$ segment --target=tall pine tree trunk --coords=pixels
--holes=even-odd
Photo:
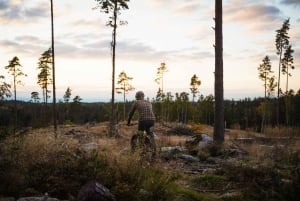
[[[56,106],[56,94],[55,77],[55,62],[54,45],[54,30],[53,13],[53,0],[51,0],[51,35],[52,43],[51,41],[52,47],[52,71],[53,81],[52,79],[53,85],[53,120],[54,130],[55,138],[57,138],[57,123]],[[47,95],[47,90],[46,92],[46,97]],[[46,98],[47,100],[47,97]]]
[[[264,105],[262,109],[263,109],[262,119],[261,128],[261,133],[265,132],[264,131],[265,125],[266,109],[266,106],[267,102],[266,104],[267,92],[267,76],[265,71],[264,76],[265,77],[264,80],[265,78],[264,82],[265,80],[264,87]]]
[[[288,128],[289,124],[289,97],[288,84],[289,70],[289,66],[287,66],[286,69],[287,72],[286,73],[287,78],[286,79],[286,89],[285,104],[285,111],[286,125]]]
[[[276,110],[276,120],[277,126],[279,126],[280,120],[279,121],[280,117],[280,87],[281,71],[282,50],[281,48],[280,53],[279,59],[278,74],[278,79],[277,94]]]
[[[115,57],[116,41],[117,17],[117,1],[115,1],[114,12],[114,21],[112,37],[112,89],[111,108],[110,125],[110,129],[109,131],[110,137],[117,135],[116,131],[115,111]]]
[[[214,141],[218,143],[223,143],[224,139],[224,110],[223,79],[223,45],[222,24],[222,0],[215,0],[215,55],[215,112],[214,133]]]
[[[17,111],[17,104],[16,89],[16,76],[14,76],[14,116],[15,114],[14,121],[14,134],[16,134],[17,124],[17,117],[18,119]],[[16,74],[14,71],[14,75]],[[14,70],[15,72],[15,67]]]
[[[125,96],[126,92],[125,87],[126,87],[124,82],[123,89],[124,87],[123,94],[123,104],[124,102],[123,111],[123,120],[126,121],[126,102],[125,104],[126,98],[126,94]]]

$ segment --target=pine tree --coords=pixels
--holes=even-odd
[[[289,44],[285,51],[284,56],[282,60],[282,74],[285,75],[286,75],[286,92],[285,90],[286,94],[287,94],[289,90],[288,85],[289,78],[291,75],[291,74],[289,70],[291,69],[293,70],[295,68],[293,64],[293,58],[292,54],[294,53],[294,49],[293,51],[291,44],[290,46]]]
[[[64,97],[63,95],[63,99],[65,103],[69,103],[70,98],[72,94],[71,92],[72,92],[71,88],[69,86],[65,92]]]
[[[288,84],[289,78],[291,75],[290,71],[288,70],[292,69],[291,70],[295,68],[293,64],[293,58],[292,53],[293,55],[294,51],[291,46],[290,44],[285,51],[284,56],[282,60],[282,74],[285,75],[286,75],[286,83],[285,100],[285,105],[286,123],[287,127],[289,124],[289,104],[290,106],[289,91]]]
[[[43,100],[44,104],[46,104],[48,103],[49,93],[51,92],[49,89],[49,85],[53,84],[52,76],[51,72],[52,62],[52,52],[50,47],[48,50],[43,53],[39,59],[38,66],[38,70],[40,70],[39,74],[38,75],[38,79],[37,84],[42,88],[43,96]]]
[[[37,92],[31,92],[31,99],[33,103],[38,103],[40,99],[39,97],[39,93]]]
[[[65,117],[68,121],[69,119],[70,106],[69,103],[72,93],[71,93],[72,91],[70,87],[68,87],[67,90],[66,90],[64,95],[63,98],[65,105]]]
[[[111,137],[114,136],[119,135],[117,132],[116,126],[115,113],[115,61],[116,53],[115,55],[116,49],[116,34],[118,19],[119,14],[120,16],[120,10],[123,9],[129,9],[128,4],[129,0],[94,0],[98,3],[96,8],[100,9],[100,12],[103,12],[107,14],[111,14],[107,23],[107,27],[108,26],[112,27],[112,40],[111,44],[112,58],[112,89],[111,106],[111,110],[110,123],[109,132]],[[118,24],[123,25],[128,23],[125,21],[120,21]]]
[[[165,72],[169,71],[168,70],[166,64],[167,63],[162,62],[158,68],[157,67],[157,72],[155,81],[159,86],[161,97],[162,98],[164,94],[164,76]]]
[[[280,86],[281,80],[281,69],[283,61],[282,58],[283,55],[285,50],[288,48],[289,44],[289,39],[288,32],[290,28],[290,25],[289,20],[291,19],[286,19],[288,20],[285,20],[281,28],[277,30],[276,31],[275,45],[276,47],[277,52],[276,53],[279,57],[278,72],[278,76],[277,95],[276,113],[276,117],[277,125],[279,125],[279,109],[280,107],[279,102],[280,104],[279,99],[281,90]]]
[[[264,56],[266,57],[262,60],[262,64],[259,65],[258,69],[259,73],[259,77],[264,83],[264,99],[263,112],[262,116],[261,131],[262,132],[264,131],[265,123],[266,110],[267,104],[267,93],[268,83],[270,79],[272,79],[271,75],[270,74],[274,72],[271,69],[271,64],[270,60],[268,56]]]
[[[199,93],[199,88],[201,84],[201,82],[197,76],[195,75],[197,74],[194,74],[191,79],[190,85],[190,89],[193,96],[192,102],[194,103],[195,98],[197,93]]]
[[[20,77],[24,76],[28,76],[26,74],[22,72],[22,65],[21,65],[18,57],[16,55],[11,61],[10,59],[8,66],[5,66],[5,69],[7,69],[10,75],[11,74],[13,78],[13,82],[14,100],[14,111],[15,115],[14,132],[16,131],[17,121],[17,85],[23,85],[22,81],[21,81]]]
[[[128,77],[126,73],[123,70],[119,75],[117,84],[121,87],[116,87],[117,93],[122,93],[123,95],[123,101],[124,105],[123,110],[123,116],[124,122],[126,119],[126,103],[125,105],[126,98],[126,94],[130,91],[134,90],[134,88],[130,83],[129,85],[129,81],[133,79],[132,77]]]
[[[53,95],[53,104],[52,102],[53,108],[53,119],[54,133],[56,139],[57,137],[57,118],[56,101],[56,90],[55,73],[55,59],[54,42],[54,21],[53,4],[53,0],[50,0],[51,8],[51,45],[52,63],[52,77]]]
[[[2,75],[0,75],[0,103],[6,99],[4,98],[8,98],[12,96],[10,95],[12,95],[10,91],[11,85],[6,83],[4,80],[6,78]]]

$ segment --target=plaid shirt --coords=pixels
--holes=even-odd
[[[150,102],[145,100],[136,100],[133,105],[131,110],[129,114],[128,122],[130,122],[131,119],[136,109],[138,110],[139,116],[139,121],[146,120],[155,120],[155,116],[152,110],[152,106]]]

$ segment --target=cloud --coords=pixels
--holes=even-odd
[[[26,4],[22,1],[13,1],[3,0],[1,1],[0,2],[0,22],[3,23],[9,23],[11,24],[12,22],[17,23],[23,23],[21,24],[27,23],[31,23],[36,22],[39,18],[44,17],[49,15],[49,6],[45,3],[41,3],[41,2],[33,4],[34,5]]]
[[[300,0],[281,0],[280,4],[281,3],[282,4],[291,5],[296,7],[300,6]]]
[[[226,5],[225,3],[223,11],[224,18],[225,22],[240,23],[246,26],[248,30],[257,31],[261,31],[265,30],[274,29],[274,24],[277,20],[281,20],[280,15],[281,14],[281,10],[274,6],[267,5],[260,3],[261,4],[250,2],[251,3],[238,0],[233,0],[235,1],[229,1]]]
[[[178,14],[184,14],[184,15],[198,12],[199,8],[200,8],[200,4],[197,2],[190,2],[192,3],[187,3],[183,4],[174,11]]]
[[[154,6],[157,7],[165,6],[166,5],[170,5],[174,3],[171,3],[175,0],[163,0],[165,1],[159,0],[149,0],[149,3]]]
[[[4,40],[0,41],[0,47],[1,49],[5,49],[6,52],[13,54],[23,54],[28,55],[30,56],[39,54],[38,50],[42,48],[41,47],[42,41],[30,36],[23,36],[21,37],[17,37],[12,40]]]
[[[0,0],[0,11],[3,10],[7,9],[9,6],[8,1],[6,0]]]
[[[116,49],[118,57],[123,59],[126,60],[146,61],[155,60],[158,58],[156,57],[167,57],[165,56],[169,53],[162,51],[158,51],[156,50],[152,47],[146,44],[145,43],[128,40],[126,41],[121,41],[117,43],[117,45]]]

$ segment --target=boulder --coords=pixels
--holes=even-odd
[[[97,143],[93,142],[89,143],[87,143],[82,145],[82,147],[85,151],[89,151],[92,150],[97,149],[99,145]]]
[[[213,142],[213,138],[206,134],[201,134],[202,139],[201,140],[199,143],[199,147],[204,148],[206,147]]]
[[[116,201],[115,196],[111,193],[109,189],[104,186],[96,181],[90,181],[84,185],[80,190],[77,197],[77,201]]]
[[[43,196],[37,197],[22,197],[17,200],[18,201],[60,201],[56,198],[53,198],[49,197],[47,193]]]

